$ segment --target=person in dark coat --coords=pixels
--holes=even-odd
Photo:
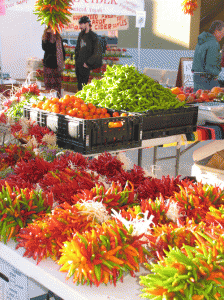
[[[192,68],[194,84],[194,92],[200,89],[206,90],[210,90],[214,87],[219,85],[217,80],[218,76],[221,71],[221,59],[220,46],[219,42],[221,41],[224,36],[224,25],[223,21],[213,21],[208,31],[209,32],[203,32],[199,35],[198,39],[198,43],[196,46],[194,55]]]
[[[90,70],[102,67],[102,49],[101,44],[98,37],[96,33],[91,30],[91,20],[86,16],[82,16],[79,21],[81,31],[78,37],[77,44],[75,51],[76,73],[78,84],[78,90],[82,90],[83,84],[87,84],[89,79]]]
[[[45,89],[48,90],[56,90],[59,98],[61,97],[61,74],[63,70],[64,66],[65,54],[65,50],[63,44],[62,39],[59,33],[58,32],[54,33],[54,32],[50,26],[48,26],[45,30],[42,37],[42,48],[44,51],[44,57],[43,61],[44,69],[44,79]]]

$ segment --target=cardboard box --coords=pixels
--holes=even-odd
[[[206,165],[207,166],[212,168],[221,169],[219,170],[224,170],[224,150],[218,152],[216,152],[208,162]]]

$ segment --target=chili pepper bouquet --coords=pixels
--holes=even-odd
[[[70,13],[72,1],[70,0],[54,0],[56,1],[48,0],[37,0],[35,4],[35,8],[34,12],[38,17],[37,21],[41,21],[41,24],[45,24],[46,26],[50,26],[53,30],[54,32],[58,31],[59,32],[63,29],[64,25],[67,25],[70,21],[68,17],[71,13],[71,11]]]

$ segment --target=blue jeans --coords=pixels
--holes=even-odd
[[[218,86],[219,86],[218,80],[212,79],[207,78],[197,74],[193,74],[194,86],[194,92],[195,92],[200,89],[205,90],[211,90],[213,87]]]

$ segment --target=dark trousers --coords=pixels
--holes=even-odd
[[[83,86],[83,84],[87,84],[89,79],[90,72],[89,68],[86,68],[82,66],[76,66],[76,73],[78,85],[78,89],[79,91],[82,90]]]
[[[198,74],[194,74],[193,76],[194,84],[194,92],[195,92],[200,89],[205,90],[211,90],[213,87],[218,86],[219,86],[218,80],[207,78]]]

